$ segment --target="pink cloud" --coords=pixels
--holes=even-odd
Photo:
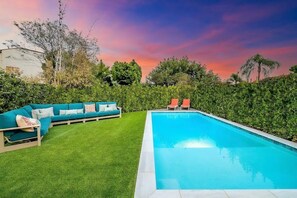
[[[98,57],[110,66],[116,61],[123,61],[130,62],[133,58],[141,65],[143,72],[143,81],[147,74],[165,58],[174,56],[178,57],[187,56],[191,59],[207,65],[207,69],[211,69],[225,79],[229,77],[231,73],[237,72],[242,64],[251,56],[257,53],[261,53],[266,57],[280,61],[283,66],[273,74],[288,73],[288,68],[292,65],[297,63],[296,57],[297,49],[294,44],[279,43],[273,46],[247,47],[250,44],[258,43],[273,36],[273,35],[282,30],[275,30],[259,32],[248,31],[242,32],[234,31],[234,25],[238,22],[246,22],[254,20],[266,18],[280,11],[272,6],[270,6],[262,12],[257,8],[252,6],[241,6],[234,12],[223,13],[223,24],[209,26],[201,31],[195,38],[189,39],[186,38],[182,39],[181,32],[174,27],[158,28],[154,28],[154,22],[150,21],[140,25],[131,23],[119,15],[119,10],[126,6],[123,2],[134,5],[147,3],[144,1],[135,1],[121,0],[114,2],[99,0],[90,0],[86,3],[73,0],[69,0],[66,9],[65,21],[71,29],[77,29],[87,35],[94,22],[96,21],[90,33],[90,37],[97,37],[101,51]],[[38,18],[45,18],[57,19],[57,3],[53,3],[45,0],[33,0],[29,1],[15,0],[9,1],[0,1],[0,6],[5,8],[1,13],[0,20],[1,24],[0,31],[1,33],[0,40],[12,39],[16,37],[17,31],[12,24],[14,20],[18,21],[23,20],[32,20]]]

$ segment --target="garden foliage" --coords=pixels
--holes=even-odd
[[[219,83],[205,84],[198,84],[195,86],[158,86],[135,84],[128,86],[115,86],[111,87],[105,84],[98,83],[91,87],[82,89],[72,88],[55,88],[49,85],[35,84],[25,82],[17,77],[0,72],[0,113],[26,105],[30,103],[64,103],[98,101],[116,101],[118,105],[123,107],[123,111],[127,112],[165,108],[169,103],[172,98],[179,98],[181,103],[183,98],[191,98],[191,107],[209,113],[271,133],[290,140],[297,141],[297,74],[292,74],[285,76],[268,78],[257,83],[242,83],[235,85],[231,85]]]

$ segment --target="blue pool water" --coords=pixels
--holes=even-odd
[[[236,127],[198,113],[161,113],[152,112],[153,134],[154,150],[156,177],[157,189],[297,189],[297,152],[296,150],[253,134]]]

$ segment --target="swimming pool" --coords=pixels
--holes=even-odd
[[[152,123],[156,186],[157,189],[256,189],[297,189],[297,150],[284,145],[254,134],[234,126],[196,112],[188,113],[180,112],[176,113],[172,112],[152,112]]]

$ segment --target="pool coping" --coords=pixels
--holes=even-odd
[[[150,111],[147,111],[147,115],[145,125],[140,157],[137,176],[135,191],[134,197],[139,198],[147,198],[152,197],[157,198],[170,197],[174,198],[201,197],[218,197],[222,198],[241,197],[250,197],[273,198],[280,198],[297,197],[297,189],[247,189],[242,190],[238,189],[234,190],[227,189],[217,190],[160,190],[156,189],[155,165],[154,160],[153,138],[152,129],[152,112],[170,112],[167,110],[154,110]],[[292,142],[272,135],[253,128],[242,125],[201,111],[192,109],[187,111],[183,110],[176,110],[173,112],[198,112],[202,114],[235,126],[277,142],[279,142],[290,147],[297,149],[297,143]]]

